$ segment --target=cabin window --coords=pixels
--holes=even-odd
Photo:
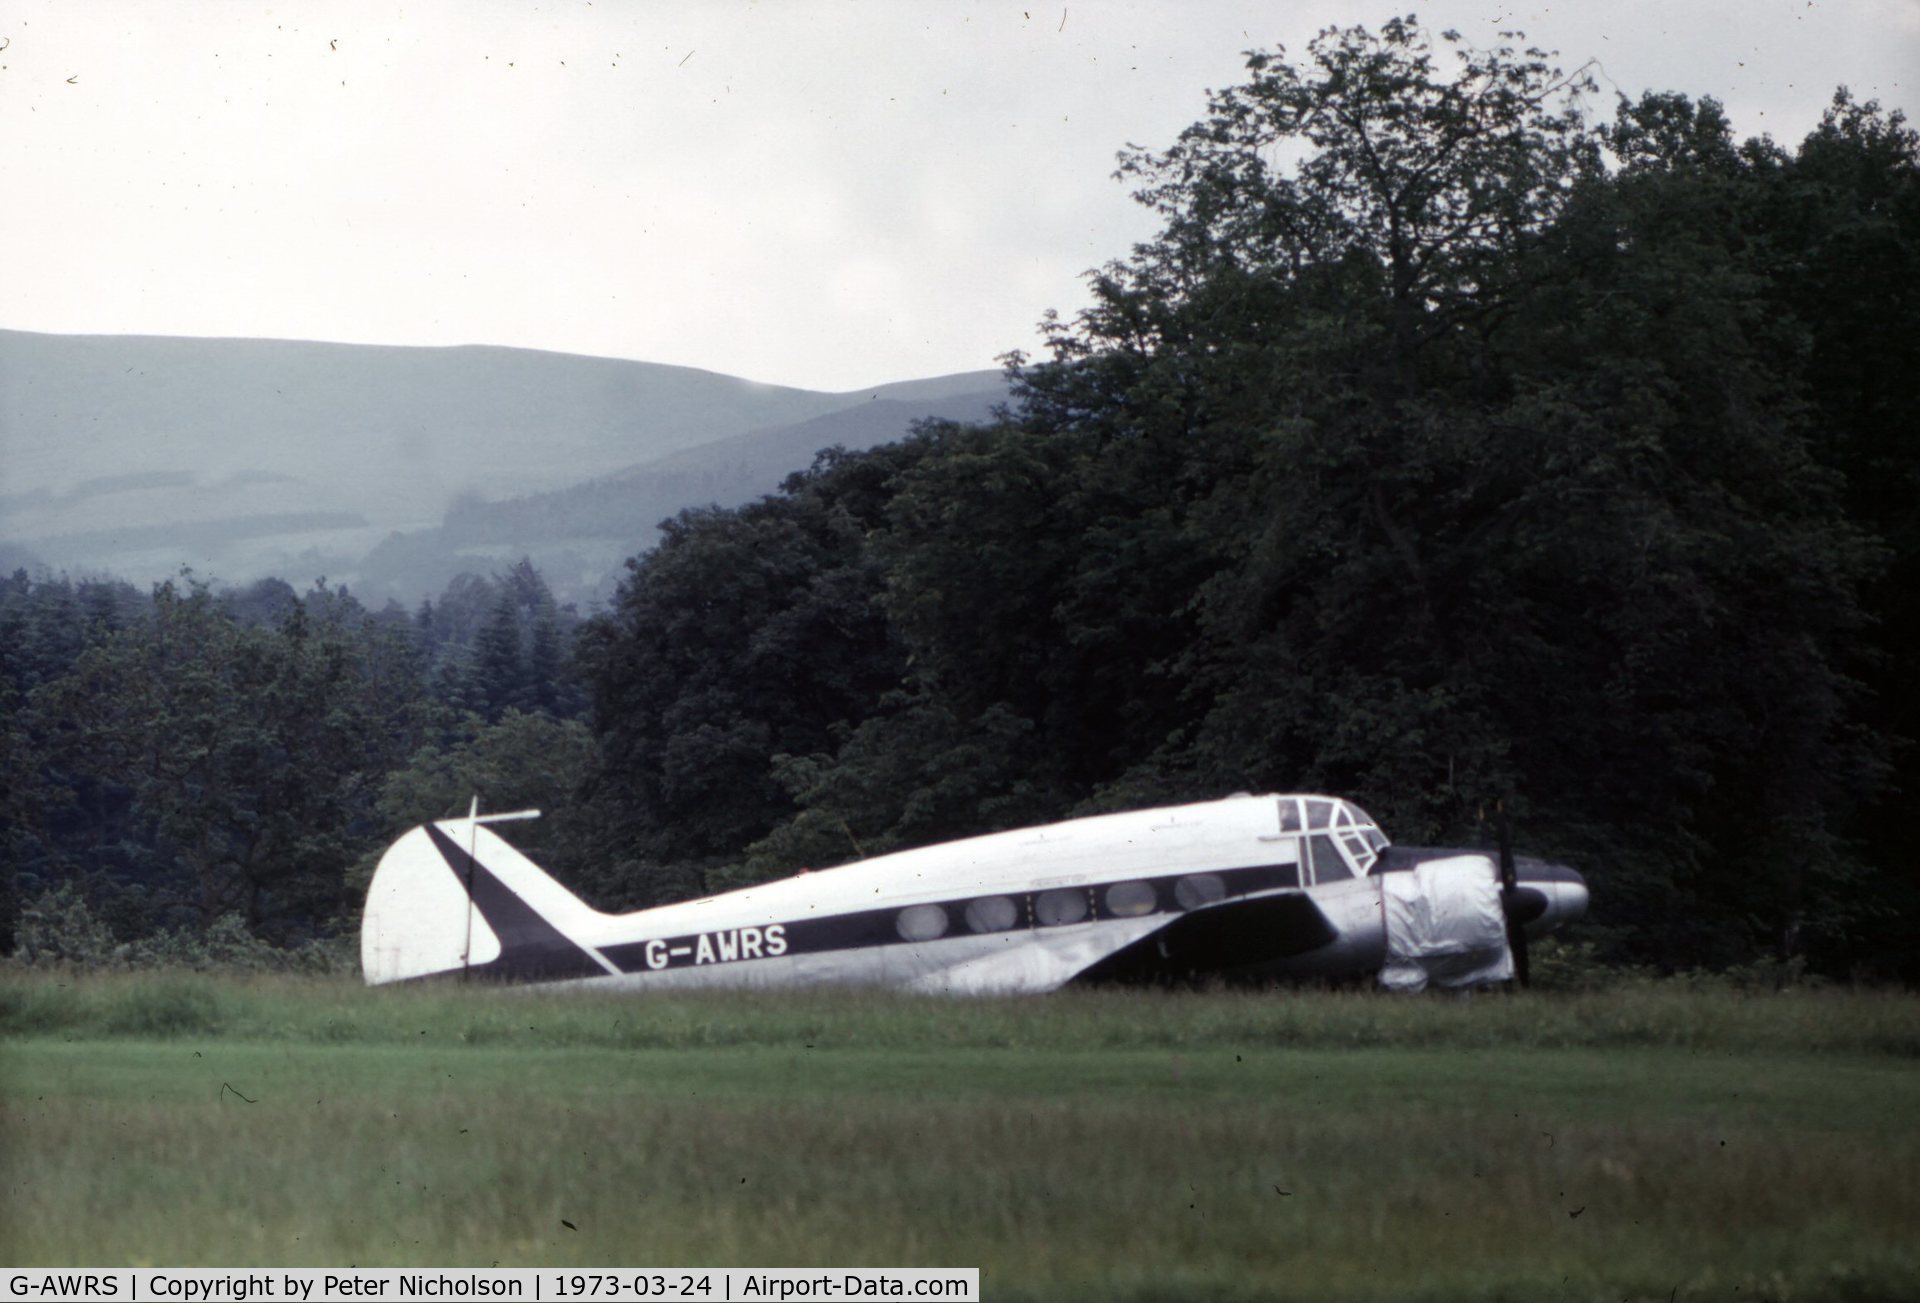
[[[935,904],[924,904],[909,907],[901,911],[897,919],[897,927],[900,937],[911,942],[920,942],[933,940],[945,934],[949,924],[945,907]]]
[[[1226,891],[1225,884],[1219,876],[1211,874],[1197,874],[1181,878],[1175,885],[1175,899],[1181,909],[1190,910],[1225,899]]]
[[[1058,926],[1080,922],[1086,918],[1089,912],[1088,893],[1082,889],[1057,889],[1040,893],[1035,897],[1034,908],[1037,922],[1044,926]]]
[[[1146,882],[1133,881],[1116,883],[1110,886],[1105,893],[1105,902],[1108,913],[1116,917],[1137,917],[1153,912],[1157,904],[1156,894],[1153,887]]]
[[[974,933],[988,933],[1010,930],[1018,925],[1020,913],[1017,904],[1010,897],[996,896],[977,899],[969,903],[964,911],[966,924]]]
[[[1315,883],[1323,883],[1354,877],[1352,870],[1339,853],[1332,838],[1323,834],[1310,837]]]

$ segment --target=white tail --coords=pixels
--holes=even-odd
[[[362,925],[361,952],[365,981],[376,984],[447,974],[551,980],[616,971],[594,949],[574,940],[598,914],[483,824],[508,816],[471,817],[418,827],[398,840],[384,855],[370,883]]]

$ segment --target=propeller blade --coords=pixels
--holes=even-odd
[[[1503,801],[1496,804],[1496,813],[1502,907],[1506,917],[1509,944],[1513,957],[1517,984],[1524,989],[1530,985],[1530,971],[1527,936],[1523,925],[1515,916],[1518,886],[1516,862],[1512,851],[1509,825]]]

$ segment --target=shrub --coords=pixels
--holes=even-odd
[[[91,968],[117,966],[126,960],[129,947],[117,941],[108,926],[94,914],[81,890],[71,880],[24,901],[16,928],[13,962],[31,967],[68,966]]]

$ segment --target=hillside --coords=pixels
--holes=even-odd
[[[0,331],[0,554],[58,569],[109,571],[144,584],[183,567],[233,583],[275,572],[300,582],[322,575],[407,601],[435,590],[462,565],[556,541],[539,510],[513,506],[613,476],[630,487],[622,508],[598,511],[588,532],[568,531],[581,562],[567,586],[578,590],[649,539],[659,518],[693,502],[741,500],[767,490],[829,443],[863,446],[897,435],[921,414],[981,413],[1004,392],[997,372],[978,372],[837,394],[766,385],[696,369],[496,347],[409,348],[259,340],[45,335]],[[442,517],[457,503],[463,519],[486,518],[482,534],[441,532]],[[410,558],[403,566],[381,564],[397,548]],[[484,543],[483,552],[450,553],[455,544]]]
[[[715,441],[567,488],[491,502],[468,499],[455,503],[440,527],[389,535],[366,559],[357,572],[360,591],[373,599],[437,590],[454,574],[500,568],[523,555],[531,556],[557,592],[587,604],[609,597],[627,557],[654,542],[658,523],[688,506],[736,506],[775,490],[788,475],[810,465],[816,452],[829,447],[864,449],[902,437],[917,420],[935,418],[959,421],[985,420],[1004,394],[996,376],[987,375],[994,388],[957,388],[944,397],[906,400],[875,396],[864,403],[809,420]]]

